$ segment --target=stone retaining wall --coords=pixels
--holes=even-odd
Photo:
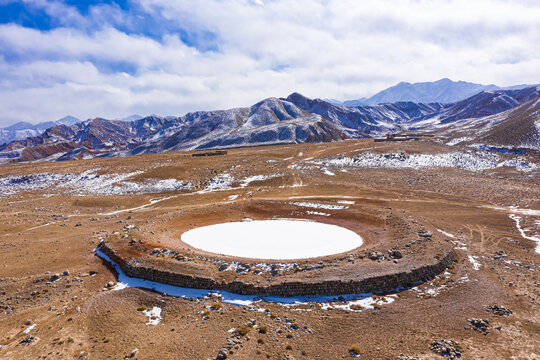
[[[237,281],[227,282],[217,281],[213,279],[170,272],[146,267],[142,265],[132,265],[128,263],[104,243],[100,249],[121,267],[120,268],[129,276],[181,287],[218,290],[222,290],[244,295],[271,295],[288,297],[293,296],[318,295],[333,295],[363,293],[386,292],[400,288],[407,287],[419,282],[425,281],[441,273],[453,262],[454,252],[451,248],[445,256],[431,264],[425,264],[407,271],[394,273],[386,275],[376,275],[358,280],[346,280],[322,281],[313,283],[300,281],[279,283],[267,286],[261,286]]]

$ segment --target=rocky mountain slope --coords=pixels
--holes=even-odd
[[[252,106],[227,110],[193,112],[179,117],[150,116],[133,121],[109,120],[98,118],[70,125],[62,124],[48,128],[42,134],[21,140],[16,140],[0,146],[0,162],[48,160],[69,160],[186,150],[292,143],[321,142],[339,141],[345,139],[374,137],[411,131],[439,136],[450,145],[460,143],[540,149],[539,87],[530,87],[519,90],[494,90],[484,91],[467,99],[450,104],[402,102],[352,107],[337,106],[319,99],[310,99],[296,92],[285,98],[268,98]]]

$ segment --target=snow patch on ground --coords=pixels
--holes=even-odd
[[[119,174],[107,174],[99,175],[96,170],[88,170],[79,174],[71,173],[64,174],[52,173],[40,173],[28,175],[0,177],[0,187],[3,195],[13,195],[21,192],[32,191],[42,191],[46,190],[60,193],[64,193],[68,192],[74,195],[96,195],[100,196],[115,195],[141,194],[146,193],[157,193],[190,189],[192,186],[188,183],[174,179],[146,179],[140,182],[129,181],[128,179],[133,177],[142,173],[141,171]]]
[[[124,212],[135,211],[143,209],[150,206],[154,204],[174,197],[175,196],[169,196],[171,197],[167,197],[158,199],[150,199],[149,203],[144,205],[132,208],[117,210],[110,212],[103,213],[99,213],[96,215],[104,216],[108,216],[113,215]]]
[[[314,208],[318,209],[335,210],[339,210],[348,209],[348,206],[339,205],[327,204],[316,203],[306,202],[290,202],[290,204],[303,207]]]
[[[37,327],[37,324],[33,324],[31,325],[23,331],[23,334],[27,334],[29,333]]]
[[[462,137],[460,138],[456,138],[451,140],[446,143],[446,145],[451,146],[458,144],[462,142],[469,141],[473,139],[470,137]]]
[[[310,221],[277,219],[279,220],[262,220],[245,222],[233,222],[218,224],[193,229],[181,234],[182,241],[196,248],[215,253],[248,258],[273,259],[279,260],[309,258],[346,252],[362,245],[363,241],[359,235],[352,231],[338,226]]]
[[[521,217],[517,215],[513,214],[509,214],[510,218],[515,221],[516,225],[516,227],[520,233],[523,238],[533,241],[537,243],[535,250],[538,253],[540,253],[540,236],[536,235],[528,235],[525,231],[521,226]]]
[[[331,172],[331,171],[324,167],[320,169],[322,170],[321,171],[325,174],[331,176],[335,176],[335,173]]]
[[[451,234],[440,229],[437,229],[438,231],[444,235],[449,237],[451,238],[455,238],[455,236]]]
[[[328,166],[343,167],[372,168],[410,168],[414,169],[447,167],[448,168],[455,168],[473,171],[481,171],[504,166],[510,166],[522,171],[529,171],[537,168],[536,164],[528,163],[523,161],[513,160],[502,161],[498,155],[480,152],[475,153],[471,152],[457,152],[438,154],[408,154],[403,152],[383,154],[367,152],[360,153],[353,157],[344,157],[332,158],[320,161],[314,163]]]
[[[312,211],[306,211],[306,213],[312,215],[327,216],[331,216],[331,214],[326,213],[322,212]]]
[[[244,188],[244,187],[248,186],[251,182],[258,181],[262,181],[270,179],[275,177],[279,177],[283,175],[280,174],[272,174],[268,175],[257,175],[248,177],[242,180],[241,179],[241,184],[240,186]]]
[[[460,241],[454,240],[453,239],[452,243],[457,246],[456,247],[455,249],[462,250],[468,250],[467,245],[466,243]]]
[[[212,179],[211,179],[209,184],[205,186],[204,190],[203,190],[198,193],[201,193],[215,191],[227,190],[231,188],[231,186],[234,181],[234,177],[228,173],[222,173]]]
[[[372,297],[368,297],[361,299],[348,301],[340,303],[329,303],[321,304],[321,308],[324,310],[333,309],[338,309],[342,310],[355,312],[356,311],[361,311],[367,309],[374,309],[376,307],[394,302],[398,295],[390,295],[379,298]]]
[[[478,256],[469,255],[468,258],[472,265],[474,270],[479,270],[481,266],[481,264],[478,260]]]
[[[162,319],[161,317],[161,313],[162,309],[160,307],[156,307],[154,306],[153,308],[149,310],[145,310],[144,313],[148,318],[148,322],[145,323],[148,325],[158,325]]]
[[[516,223],[516,227],[520,233],[523,238],[533,241],[537,243],[535,250],[538,253],[540,253],[540,235],[536,234],[532,235],[527,235],[526,230],[521,227],[521,221],[522,217],[518,215],[529,216],[540,216],[540,210],[519,208],[516,206],[505,207],[497,206],[485,205],[481,207],[488,208],[509,212],[508,216]]]

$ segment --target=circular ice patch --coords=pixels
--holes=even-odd
[[[194,247],[205,251],[227,255],[241,257],[263,259],[274,259],[278,260],[308,258],[342,253],[358,247],[363,243],[362,238],[354,232],[339,226],[309,221],[285,220],[264,220],[258,221],[231,222],[206,226],[186,231],[181,237],[182,241]]]

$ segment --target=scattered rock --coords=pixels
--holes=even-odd
[[[419,359],[410,356],[406,356],[402,354],[401,354],[395,359],[398,360],[417,360]]]
[[[30,335],[22,339],[19,343],[19,344],[24,345],[29,345],[37,339],[34,336]]]
[[[136,347],[131,353],[126,355],[125,358],[131,358],[135,357],[135,356],[138,351],[138,350]]]
[[[227,350],[224,349],[220,349],[216,358],[216,359],[220,360],[227,359]]]
[[[59,274],[56,274],[52,275],[49,279],[49,281],[56,281],[60,279],[61,275]]]
[[[388,253],[388,254],[391,259],[401,259],[403,256],[401,252],[399,251],[393,251],[389,250]]]
[[[440,340],[436,340],[432,342],[430,349],[434,352],[442,356],[448,357],[449,359],[453,359],[460,358],[462,354],[461,348],[455,341],[451,340],[446,340],[442,339]]]
[[[69,276],[70,274],[69,270],[65,270],[62,274],[64,276]]]
[[[24,323],[24,325],[31,325],[31,320],[27,319],[26,319]]]
[[[471,328],[476,331],[481,332],[486,334],[489,333],[488,329],[489,325],[489,321],[487,320],[478,319],[474,318],[470,318],[472,319],[468,319],[469,324],[469,328]]]
[[[366,256],[370,259],[373,260],[384,260],[385,258],[384,254],[381,253],[376,251],[377,252],[372,252],[367,254]]]
[[[499,305],[495,304],[491,305],[485,306],[483,307],[488,311],[500,316],[508,316],[512,314],[512,312],[511,310]]]

